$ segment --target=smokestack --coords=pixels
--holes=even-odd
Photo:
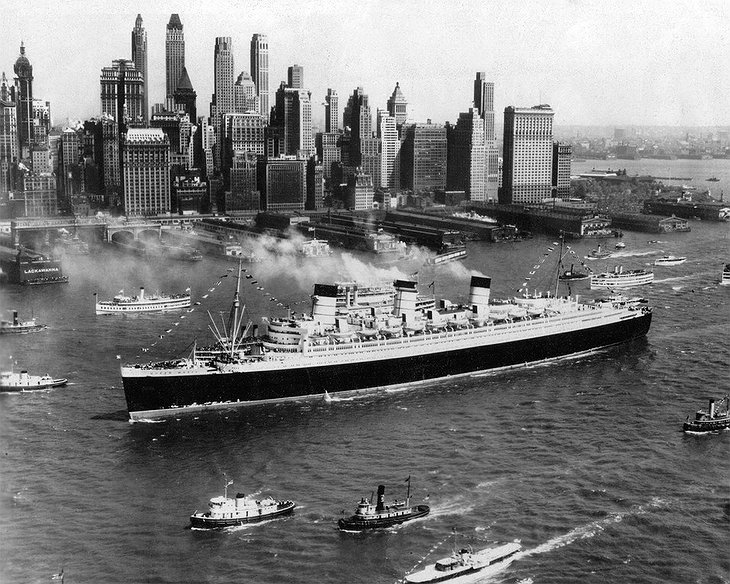
[[[336,305],[337,301],[338,289],[338,285],[315,284],[314,288],[314,292],[312,296],[312,311],[311,315],[314,320],[326,325],[331,325],[335,324],[335,318],[337,309]]]
[[[394,310],[396,316],[401,316],[404,322],[409,322],[415,319],[417,295],[416,282],[411,281],[395,280],[394,285],[396,292]]]
[[[139,299],[142,300],[144,299],[144,287],[140,287],[140,290]]]
[[[715,408],[715,400],[711,398],[709,401],[709,416],[711,419],[714,418]]]
[[[376,512],[380,512],[384,511],[385,507],[384,500],[384,493],[385,489],[384,485],[378,485],[377,496]]]
[[[18,312],[14,310],[13,313],[13,325],[18,325]]]
[[[486,316],[490,297],[491,277],[472,276],[470,285],[469,304],[472,308],[473,313],[477,316]]]

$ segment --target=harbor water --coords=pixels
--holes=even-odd
[[[663,235],[627,232],[613,258],[591,261],[582,259],[597,241],[576,241],[566,263],[584,262],[594,270],[647,267],[664,253],[688,257],[683,265],[655,268],[655,283],[629,292],[646,296],[655,312],[648,338],[582,358],[453,379],[350,399],[332,398],[177,415],[157,423],[129,423],[119,371],[119,363],[173,358],[210,339],[207,310],[217,323],[226,317],[234,287],[234,264],[221,259],[164,264],[132,258],[110,250],[64,260],[69,284],[28,288],[10,286],[0,289],[0,310],[48,323],[48,330],[36,334],[0,336],[1,365],[69,379],[68,387],[0,397],[0,583],[41,583],[62,570],[66,583],[193,582],[324,583],[390,583],[451,552],[454,528],[458,545],[478,549],[492,542],[520,539],[523,549],[514,563],[491,581],[514,583],[597,583],[616,582],[721,584],[730,582],[730,432],[699,437],[681,433],[684,417],[728,392],[730,287],[718,286],[723,263],[730,261],[728,224],[690,221],[692,232]],[[553,275],[554,240],[542,235],[527,241],[496,244],[473,242],[464,261],[425,267],[421,257],[400,262],[340,250],[329,260],[277,259],[246,266],[242,301],[255,324],[264,316],[307,311],[313,283],[347,279],[417,278],[421,292],[465,302],[472,272],[492,277],[492,297],[515,296],[536,264],[529,291]],[[293,516],[214,533],[188,529],[190,514],[205,507],[233,479],[230,490],[297,501]],[[393,529],[363,534],[339,533],[335,523],[383,483],[387,499],[404,499],[409,475],[413,503],[427,502],[431,515]],[[94,293],[108,299],[121,290],[134,294],[140,286],[172,294],[191,287],[196,310],[164,314],[94,315]],[[596,296],[584,281],[572,284],[571,295]]]

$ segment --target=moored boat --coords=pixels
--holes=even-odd
[[[151,295],[145,295],[144,287],[140,287],[140,292],[138,296],[125,296],[123,290],[110,300],[96,301],[95,305],[96,309],[96,314],[130,312],[146,312],[163,311],[187,308],[191,305],[190,289],[188,288],[184,294],[177,294],[169,295],[160,293],[156,293]],[[96,292],[93,296],[97,297]]]
[[[14,392],[29,391],[45,389],[66,385],[68,379],[62,378],[54,378],[48,375],[39,376],[37,375],[30,375],[27,371],[23,370],[18,373],[11,371],[0,372],[0,392]]]
[[[227,497],[227,490],[233,481],[228,481],[224,488],[224,495],[210,498],[208,511],[202,512],[197,511],[190,516],[191,527],[199,529],[217,529],[264,521],[291,513],[294,509],[296,504],[290,500],[277,501],[271,497],[266,497],[258,500],[239,492],[234,498]]]
[[[606,272],[590,275],[590,285],[591,289],[604,288],[620,288],[633,287],[652,283],[654,279],[654,273],[649,270],[640,269],[630,270],[625,270],[620,266],[616,266],[612,272]]]
[[[25,321],[18,320],[18,312],[14,310],[12,321],[0,320],[0,334],[23,334],[45,330],[48,326],[45,324],[41,324],[36,322],[35,318]]]
[[[372,500],[362,498],[357,507],[355,514],[347,518],[341,518],[338,522],[339,529],[345,531],[361,531],[371,529],[392,527],[414,519],[426,516],[430,511],[430,506],[423,504],[410,506],[410,476],[406,482],[408,482],[408,490],[405,501],[396,500],[390,504],[385,504],[384,495],[385,489],[384,485],[379,485],[377,492],[377,502],[373,504]]]
[[[708,410],[698,410],[695,415],[695,419],[691,421],[688,415],[683,425],[683,431],[690,433],[700,433],[711,432],[720,430],[730,428],[730,396],[726,395],[721,399],[717,401],[711,397],[709,400]]]
[[[441,559],[421,570],[405,576],[405,582],[415,584],[427,584],[439,582],[448,582],[454,584],[465,584],[472,583],[493,575],[508,567],[513,561],[522,548],[518,542],[511,542],[507,543],[497,543],[475,552],[465,547],[455,551],[449,556]]]
[[[654,264],[656,266],[670,266],[679,265],[685,262],[687,258],[683,256],[666,255],[659,258],[655,259]]]

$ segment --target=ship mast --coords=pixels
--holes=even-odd
[[[229,324],[228,326],[230,338],[230,355],[233,357],[237,344],[237,340],[240,330],[240,320],[239,316],[240,304],[240,288],[242,269],[242,260],[239,260],[239,263],[236,289],[229,319]]]
[[[561,229],[560,234],[560,244],[559,259],[557,265],[556,271],[555,286],[555,290],[554,297],[557,298],[558,296],[558,291],[560,279],[560,272],[562,265],[563,253],[564,233]]]

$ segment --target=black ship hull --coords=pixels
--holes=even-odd
[[[579,330],[511,341],[375,361],[364,361],[305,367],[281,367],[264,371],[244,371],[232,373],[218,373],[215,369],[206,374],[186,374],[179,372],[169,375],[151,376],[123,376],[123,383],[129,415],[134,420],[172,415],[183,410],[197,410],[299,399],[307,396],[353,392],[417,383],[457,375],[462,375],[502,368],[527,365],[537,362],[588,353],[645,336],[651,325],[651,311],[640,316]]]
[[[295,507],[295,503],[291,501],[284,501],[278,504],[277,511],[256,516],[247,517],[213,518],[203,515],[192,515],[190,518],[191,527],[198,529],[219,529],[253,523],[257,523],[271,519],[276,518],[292,513]]]
[[[428,515],[430,511],[429,505],[419,505],[411,508],[407,514],[382,517],[367,518],[361,517],[355,515],[345,519],[340,519],[338,522],[339,529],[345,531],[362,531],[371,529],[386,528]]]
[[[730,417],[725,417],[712,420],[687,422],[683,423],[683,431],[686,432],[698,433],[715,432],[726,429],[730,429]]]

